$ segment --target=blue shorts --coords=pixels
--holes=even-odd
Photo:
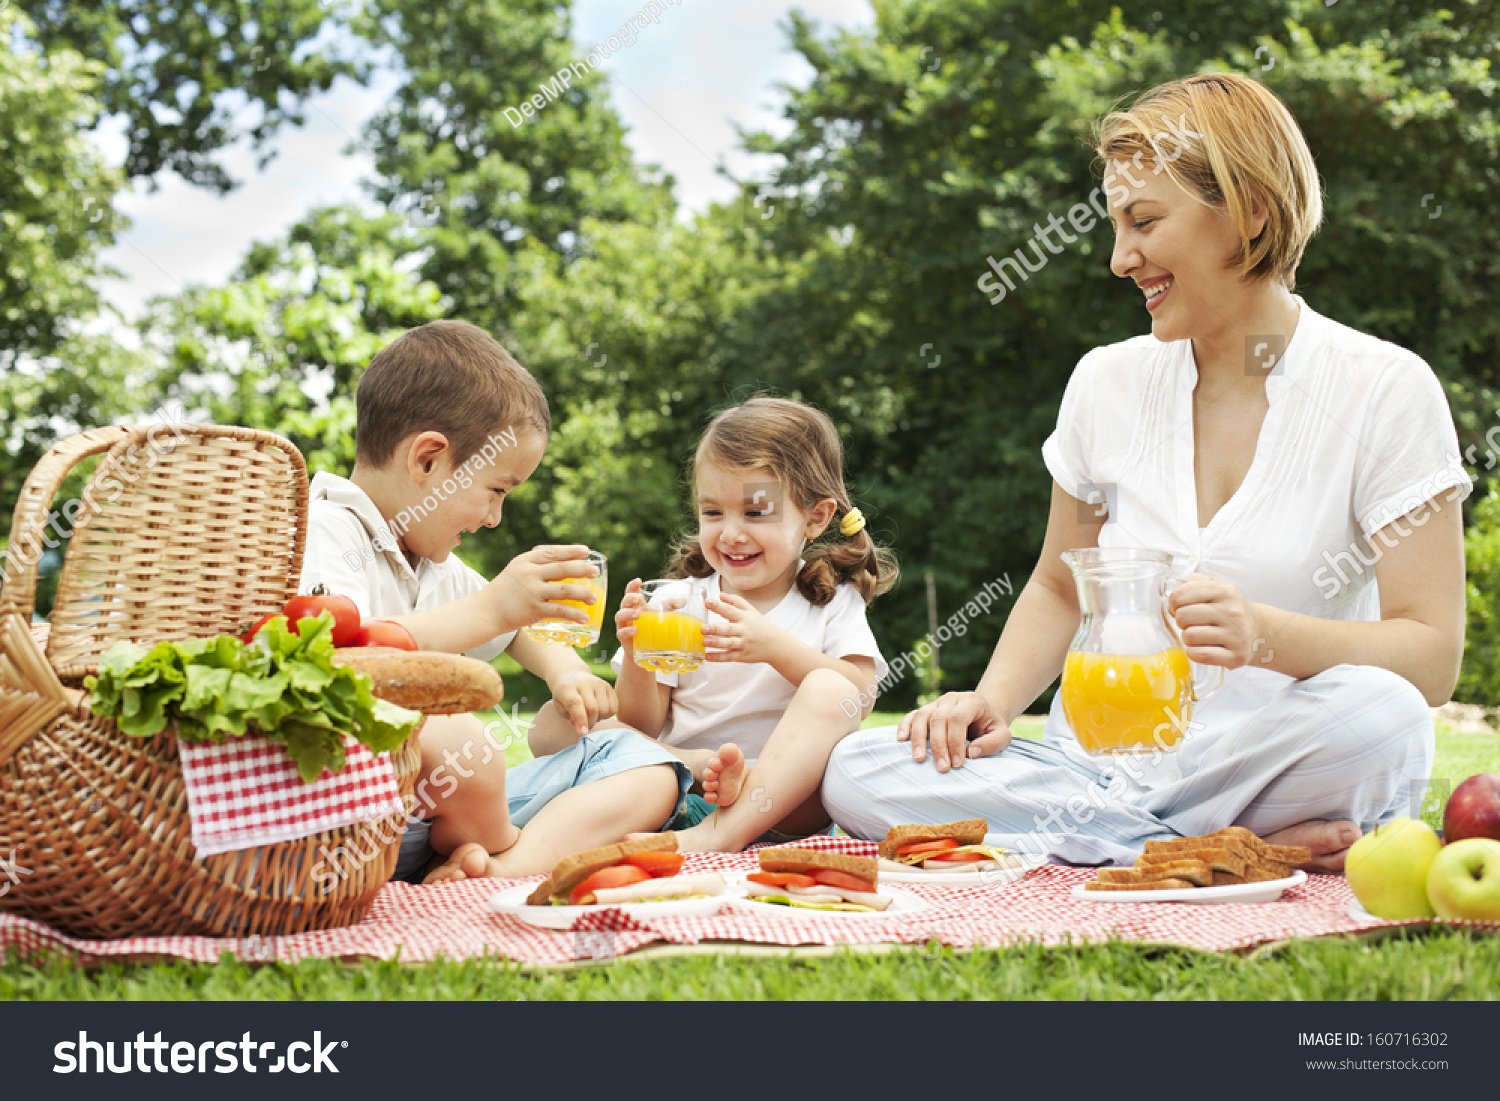
[[[508,771],[506,779],[507,804],[512,823],[523,828],[547,803],[564,791],[626,771],[657,764],[674,765],[679,785],[679,796],[672,812],[659,828],[664,829],[681,812],[693,780],[691,769],[657,743],[628,728],[611,728],[592,732],[573,745],[557,753],[530,761]],[[400,853],[392,879],[418,883],[434,852],[429,842],[430,820],[409,821],[401,838]]]

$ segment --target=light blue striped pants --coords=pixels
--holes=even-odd
[[[1414,686],[1396,674],[1378,667],[1341,665],[1293,684],[1288,693],[1219,736],[1204,734],[1192,748],[1179,750],[1182,778],[1148,787],[1130,782],[1105,756],[1080,763],[1051,741],[1016,740],[1002,752],[940,774],[930,761],[912,762],[910,743],[897,743],[893,726],[858,732],[838,743],[823,780],[822,799],[833,820],[855,837],[879,841],[892,825],[942,823],[976,816],[989,819],[988,841],[1023,853],[1043,853],[1072,863],[1133,862],[1147,840],[1199,835],[1239,824],[1262,836],[1310,819],[1350,819],[1367,831],[1397,816],[1417,816],[1432,770],[1434,733],[1429,707]]]

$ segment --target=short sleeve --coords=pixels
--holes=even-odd
[[[1371,403],[1355,463],[1354,514],[1366,536],[1372,536],[1388,524],[1419,507],[1424,501],[1441,498],[1439,505],[1461,502],[1472,491],[1473,483],[1463,465],[1452,415],[1440,383],[1426,363],[1415,357],[1402,357],[1387,368],[1377,383],[1377,397]]]
[[[449,584],[453,592],[453,599],[469,595],[484,588],[488,583],[484,576],[461,560],[457,555],[451,555],[449,564],[450,572]],[[464,655],[481,661],[490,662],[507,650],[518,632],[509,632],[465,651]]]
[[[854,585],[846,583],[840,585],[828,607],[822,652],[834,658],[867,657],[874,659],[876,681],[883,680],[888,671],[888,666],[881,653],[876,639],[868,623],[865,601]]]
[[[363,552],[369,545],[369,538],[363,523],[350,510],[316,499],[309,504],[307,536],[299,591],[305,594],[321,583],[329,592],[350,597],[355,603],[363,619],[378,615],[373,606],[374,595],[367,570],[369,558]]]
[[[1092,400],[1095,390],[1091,383],[1095,353],[1091,352],[1080,360],[1069,380],[1059,410],[1057,427],[1042,445],[1042,455],[1045,465],[1055,481],[1069,494],[1084,500],[1080,487],[1092,482],[1089,444],[1094,437],[1092,430]]]

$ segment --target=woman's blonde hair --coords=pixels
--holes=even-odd
[[[804,564],[795,581],[800,592],[813,606],[825,606],[833,597],[839,584],[853,581],[867,604],[894,584],[900,574],[894,556],[864,529],[845,539],[839,531],[839,520],[854,507],[844,484],[842,444],[830,417],[815,408],[785,399],[758,397],[720,412],[709,425],[695,453],[693,478],[705,464],[727,469],[765,469],[773,474],[788,502],[808,513],[822,500],[833,498],[838,508],[822,536],[803,551]],[[667,570],[668,577],[707,577],[713,573],[695,534],[679,539]]]
[[[1295,272],[1307,244],[1322,222],[1322,198],[1315,162],[1297,123],[1283,101],[1258,82],[1233,73],[1208,73],[1166,83],[1147,91],[1127,107],[1117,107],[1095,125],[1094,146],[1105,166],[1116,159],[1159,165],[1185,192],[1207,205],[1225,210],[1238,229],[1242,244],[1229,266],[1249,279],[1278,278],[1289,290],[1295,288]],[[1251,237],[1256,206],[1267,212],[1261,234]]]

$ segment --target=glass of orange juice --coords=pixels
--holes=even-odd
[[[634,659],[638,666],[654,672],[682,673],[697,670],[703,662],[705,649],[702,632],[707,619],[706,598],[703,588],[687,579],[663,579],[644,582],[641,592],[646,603],[635,622],[637,631],[633,641]]]
[[[589,622],[585,624],[562,618],[545,618],[525,628],[527,636],[540,642],[578,647],[592,646],[598,641],[605,611],[607,591],[607,559],[601,554],[591,551],[584,560],[598,568],[597,577],[564,578],[561,583],[584,585],[593,590],[595,601],[591,605],[575,600],[559,600],[550,602],[581,609],[589,615]]]
[[[1091,755],[1137,755],[1175,751],[1187,733],[1194,705],[1211,697],[1223,683],[1223,668],[1215,669],[1218,681],[1205,690],[1195,683],[1194,671],[1167,611],[1166,596],[1173,556],[1165,552],[1119,548],[1089,548],[1064,552],[1062,556],[1074,573],[1083,618],[1065,660],[1060,695],[1064,713],[1081,747]]]

